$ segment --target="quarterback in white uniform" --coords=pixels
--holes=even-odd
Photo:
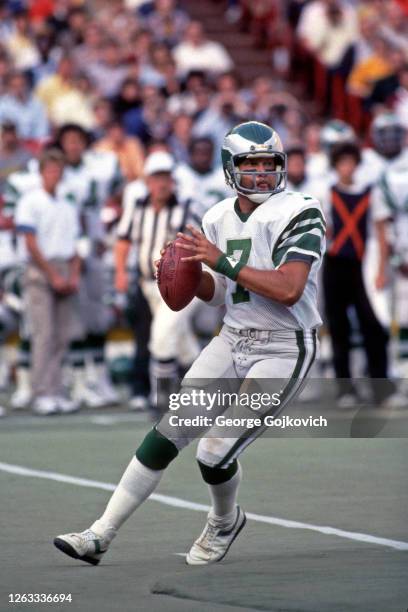
[[[317,348],[317,329],[321,323],[317,308],[316,278],[325,246],[325,221],[318,201],[307,195],[286,191],[286,157],[279,137],[273,129],[261,123],[251,121],[236,126],[225,137],[221,156],[226,180],[238,196],[224,200],[210,209],[203,218],[203,234],[191,226],[191,235],[181,234],[188,243],[185,247],[185,258],[202,262],[205,266],[196,296],[213,305],[226,304],[226,314],[222,330],[202,352],[187,373],[182,383],[183,400],[175,413],[170,395],[170,409],[147,435],[126,469],[102,516],[85,532],[60,535],[53,541],[56,547],[70,556],[96,565],[125,521],[156,488],[166,467],[190,441],[201,436],[197,453],[198,464],[204,480],[208,485],[212,504],[204,530],[188,552],[186,560],[189,565],[206,565],[223,559],[245,523],[245,515],[236,502],[242,472],[237,459],[244,448],[265,431],[268,421],[277,416],[301,389],[315,357]],[[218,399],[212,406],[195,404],[194,397],[226,382],[237,388],[239,397],[226,407]],[[252,389],[252,384],[258,389],[275,389],[274,400],[266,406],[238,405],[243,389]],[[227,419],[239,415],[259,418],[255,425],[229,427]],[[198,416],[197,427],[190,422]]]

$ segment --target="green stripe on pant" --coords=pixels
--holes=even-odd
[[[317,342],[316,339],[316,330],[312,330],[313,351],[307,363],[307,349],[305,341],[304,332],[299,329],[296,333],[296,339],[299,352],[295,367],[292,375],[284,389],[281,398],[279,409],[274,416],[278,416],[286,406],[287,404],[300,388],[304,381],[312,365],[316,355]],[[246,433],[239,438],[225,456],[215,467],[222,468],[228,464],[231,460],[236,459],[243,449],[251,443],[265,431],[266,425],[262,425],[253,429],[249,437]],[[275,409],[272,409],[263,415],[263,418],[272,414]],[[302,371],[306,364],[306,369],[302,376]]]

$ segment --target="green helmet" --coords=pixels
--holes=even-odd
[[[227,184],[239,193],[246,196],[253,202],[262,203],[272,195],[279,193],[286,188],[286,158],[280,138],[276,131],[264,124],[256,121],[250,121],[240,124],[231,129],[224,138],[221,154],[224,173]],[[275,186],[268,191],[257,189],[256,177],[259,173],[248,171],[240,171],[238,165],[239,161],[249,157],[271,157],[275,163],[275,167],[273,171],[262,172],[262,175],[276,176]],[[253,187],[249,188],[241,186],[241,179],[243,175],[251,176],[253,180]]]

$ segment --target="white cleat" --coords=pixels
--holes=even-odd
[[[147,397],[142,395],[136,395],[132,397],[131,397],[128,402],[129,409],[132,411],[139,412],[146,412],[149,408],[149,401]]]
[[[34,401],[32,405],[32,411],[36,414],[42,416],[46,416],[58,413],[58,408],[55,397],[44,396],[40,396]]]
[[[97,391],[89,387],[84,387],[79,389],[74,388],[72,392],[72,396],[75,401],[86,406],[90,408],[101,408],[106,406],[106,401],[99,395]]]
[[[120,403],[120,396],[118,392],[112,384],[108,379],[102,379],[95,384],[95,389],[98,394],[104,401],[106,405],[115,405]]]
[[[68,414],[76,412],[80,410],[80,403],[75,400],[68,398],[64,396],[58,396],[54,399],[57,405],[58,412],[62,414]]]
[[[399,392],[395,392],[384,400],[380,405],[381,408],[393,408],[397,409],[400,408],[404,409],[408,408],[408,396],[405,395]]]
[[[360,407],[361,401],[355,393],[351,392],[347,392],[339,396],[336,401],[336,405],[338,409],[346,410],[355,408]]]
[[[246,521],[245,514],[238,505],[235,521],[232,526],[227,527],[218,521],[209,513],[206,525],[203,532],[193,545],[186,557],[186,563],[190,565],[206,565],[221,561],[227,553],[231,545],[245,525]]]
[[[94,565],[98,565],[103,555],[108,549],[110,541],[98,535],[90,529],[88,529],[80,533],[71,533],[57,536],[53,541],[55,546],[61,551],[72,558],[81,560]]]
[[[15,392],[11,395],[10,404],[13,409],[24,409],[28,407],[31,401],[32,397],[30,389],[22,388],[17,388]]]

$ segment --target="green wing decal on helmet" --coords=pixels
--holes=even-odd
[[[286,188],[286,158],[280,138],[276,131],[264,124],[256,121],[249,121],[233,127],[225,136],[221,152],[222,163],[225,177],[227,184],[241,194],[258,203],[263,202],[271,196],[282,191]],[[269,157],[274,160],[274,170],[261,172],[268,177],[274,177],[273,186],[267,190],[257,188],[256,172],[240,171],[239,164],[244,158]],[[253,182],[252,188],[243,186],[241,181],[244,175],[252,176]]]

